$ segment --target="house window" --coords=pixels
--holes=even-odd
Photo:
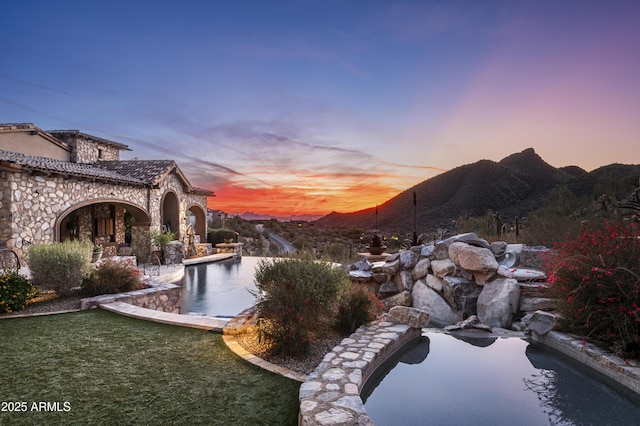
[[[102,159],[103,157],[103,151],[102,149],[98,149],[98,159]]]
[[[115,206],[110,204],[106,210],[103,206],[99,214],[94,214],[94,226],[93,230],[94,236],[99,242],[115,242],[116,233],[115,230]]]
[[[115,233],[114,230],[114,218],[96,218],[96,236],[101,237],[111,236]]]

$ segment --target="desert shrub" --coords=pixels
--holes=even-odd
[[[565,321],[567,330],[603,342],[621,356],[640,357],[640,239],[638,225],[631,223],[619,223],[593,229],[585,229],[575,238],[556,244],[548,259],[550,294],[557,300],[558,309]]]
[[[131,291],[143,288],[143,285],[140,280],[140,274],[138,270],[124,263],[107,260],[96,267],[83,281],[81,286],[83,294],[90,296],[94,296],[104,294],[110,294]]]
[[[310,257],[301,258],[264,259],[257,265],[255,278],[257,290],[254,294],[261,318],[260,331],[262,336],[271,342],[273,354],[301,355],[307,353],[314,336],[314,332],[322,318],[330,317],[330,312],[342,288],[348,284],[348,277],[345,270],[333,267],[330,263],[316,261]]]
[[[336,319],[335,326],[338,331],[345,334],[351,334],[362,325],[375,320],[379,305],[379,300],[362,285],[351,285],[340,297],[336,314]]]
[[[234,239],[235,242],[236,235],[236,231],[230,229],[222,228],[217,229],[213,229],[209,230],[207,234],[207,238],[208,242],[214,244],[223,243],[225,239]]]
[[[26,278],[14,272],[9,272],[7,273],[0,273],[0,313],[8,313],[22,309],[28,305],[30,300],[35,296],[37,292]]]
[[[325,246],[324,250],[323,255],[329,259],[335,262],[346,263],[349,261],[349,247],[342,244],[337,244],[336,243]]]
[[[589,198],[579,197],[562,185],[551,191],[549,197],[545,200],[540,208],[530,213],[523,227],[521,241],[530,245],[542,244],[549,245],[556,242],[574,238],[580,233],[583,222],[588,219],[586,211],[590,203]]]
[[[290,237],[294,237],[294,238],[291,244],[298,250],[305,251],[305,250],[309,250],[312,248],[312,244],[306,237],[302,236],[297,236],[294,234],[290,233]]]
[[[28,261],[32,276],[33,285],[55,290],[60,297],[66,297],[72,294],[74,288],[80,286],[83,279],[89,272],[93,248],[93,244],[89,241],[80,242],[76,240],[50,244],[38,244],[31,247],[28,252]]]

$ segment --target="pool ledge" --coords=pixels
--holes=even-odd
[[[215,262],[228,259],[235,257],[234,253],[219,253],[200,257],[186,259],[186,258],[182,260],[182,264],[186,266],[205,263]]]
[[[540,335],[533,332],[531,338],[535,341],[543,344],[571,358],[596,371],[615,383],[634,393],[639,401],[640,399],[640,362],[632,360],[627,361],[614,355],[610,351],[600,348],[595,345],[575,337],[555,331],[552,331],[545,335]]]
[[[343,339],[341,343],[325,356],[323,360],[302,385],[299,392],[300,408],[298,424],[306,426],[319,425],[374,425],[373,421],[367,414],[360,394],[362,387],[377,368],[408,342],[420,336],[422,330],[405,325],[382,320],[378,320],[361,327],[348,338]]]
[[[178,326],[202,329],[210,331],[222,332],[222,331],[228,320],[214,317],[177,314],[144,308],[127,303],[118,301],[113,301],[106,303],[99,303],[99,307],[106,310],[127,316],[139,319]]]

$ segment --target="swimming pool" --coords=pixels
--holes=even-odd
[[[368,414],[378,426],[430,424],[443,425],[473,424],[478,425],[514,424],[523,425],[543,425],[550,424],[569,425],[640,424],[640,406],[636,404],[594,378],[578,370],[575,364],[544,347],[517,338],[477,339],[466,341],[443,333],[427,332],[375,372],[365,385],[361,394]]]
[[[204,314],[214,316],[234,316],[255,304],[255,299],[248,291],[256,289],[254,281],[255,269],[261,257],[243,257],[205,264],[187,266],[181,283],[182,289],[181,314]]]

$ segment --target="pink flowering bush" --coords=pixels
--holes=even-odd
[[[601,228],[585,229],[575,238],[561,243],[556,243],[554,249],[547,259],[551,295],[557,300],[559,312],[563,317],[567,331],[579,334],[604,343],[620,356],[640,358],[640,237],[638,224],[630,222],[612,224],[608,223]]]
[[[335,326],[338,331],[344,334],[348,335],[354,332],[360,326],[376,319],[377,315],[381,309],[381,304],[374,294],[369,292],[365,286],[356,284],[350,286],[344,291],[339,300],[336,315]]]

